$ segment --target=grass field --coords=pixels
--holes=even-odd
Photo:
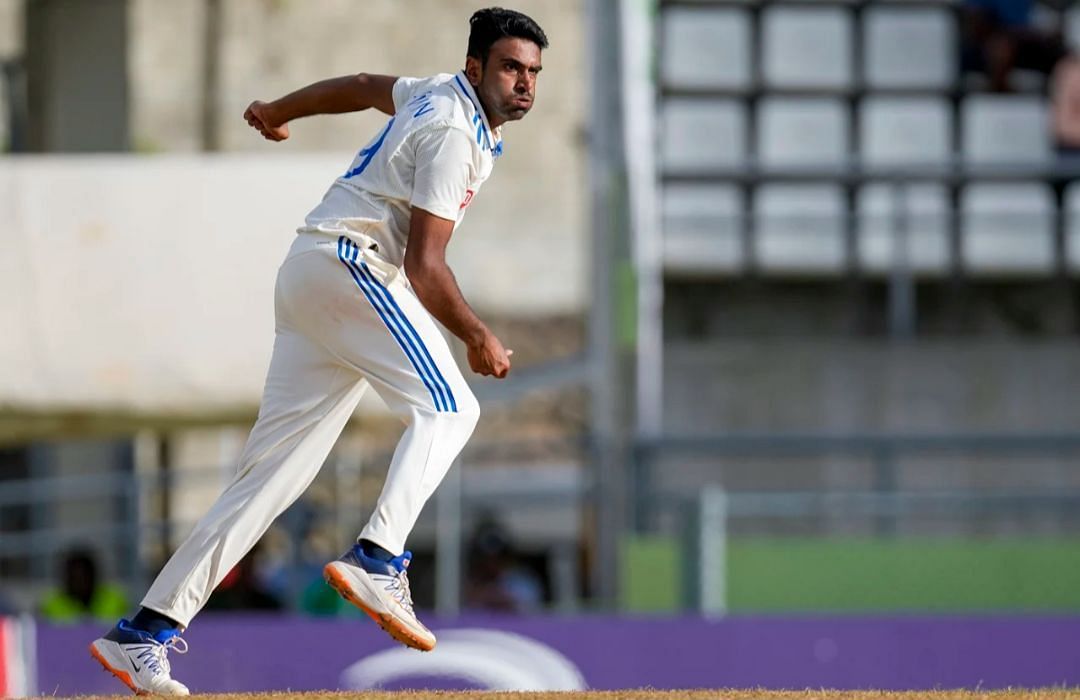
[[[527,692],[441,691],[412,691],[314,692],[302,693],[284,692],[244,694],[199,695],[200,700],[423,700],[429,698],[441,700],[567,700],[571,698],[587,700],[873,700],[881,699],[896,700],[1080,700],[1080,689],[1047,688],[1028,690],[1024,689],[976,692],[959,690],[921,691],[907,692],[809,690],[799,691],[729,690],[724,689],[664,691],[646,689],[613,691]],[[82,696],[80,700],[95,700],[105,698],[132,697],[127,696]]]

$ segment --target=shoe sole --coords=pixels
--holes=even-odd
[[[89,648],[90,654],[102,665],[105,671],[110,673],[115,677],[122,682],[138,695],[150,695],[149,691],[139,688],[134,682],[129,674],[112,666],[101,652],[97,648],[95,643],[90,643]]]
[[[391,613],[375,610],[362,601],[354,592],[347,579],[338,572],[331,562],[325,566],[323,571],[326,582],[345,600],[361,610],[366,614],[394,639],[408,647],[426,652],[434,649],[436,642],[423,639],[394,617]]]

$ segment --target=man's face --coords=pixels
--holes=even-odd
[[[479,59],[468,57],[466,71],[477,92],[492,127],[497,127],[506,122],[522,119],[531,109],[535,96],[537,78],[541,68],[541,49],[537,44],[526,39],[511,37],[505,37],[495,42],[491,47],[486,64],[481,68]]]

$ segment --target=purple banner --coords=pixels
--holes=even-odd
[[[517,617],[465,616],[430,624],[440,639],[437,650],[427,655],[400,647],[367,619],[327,619],[203,614],[185,635],[191,652],[170,655],[174,676],[196,692],[386,688],[620,689],[648,686],[656,688],[770,688],[903,689],[1036,687],[1080,684],[1080,617],[922,618],[727,618],[716,622],[697,618]],[[88,656],[87,645],[104,630],[94,626],[56,626],[40,624],[37,631],[38,692],[59,695],[115,693],[122,689]]]

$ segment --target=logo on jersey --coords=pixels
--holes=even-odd
[[[472,199],[474,195],[474,191],[470,189],[466,191],[466,195],[464,199],[459,208],[459,211],[465,209],[470,204]]]
[[[409,100],[408,104],[409,108],[416,107],[417,111],[412,115],[414,119],[435,110],[431,103],[432,90],[429,90],[421,94],[415,96]]]

